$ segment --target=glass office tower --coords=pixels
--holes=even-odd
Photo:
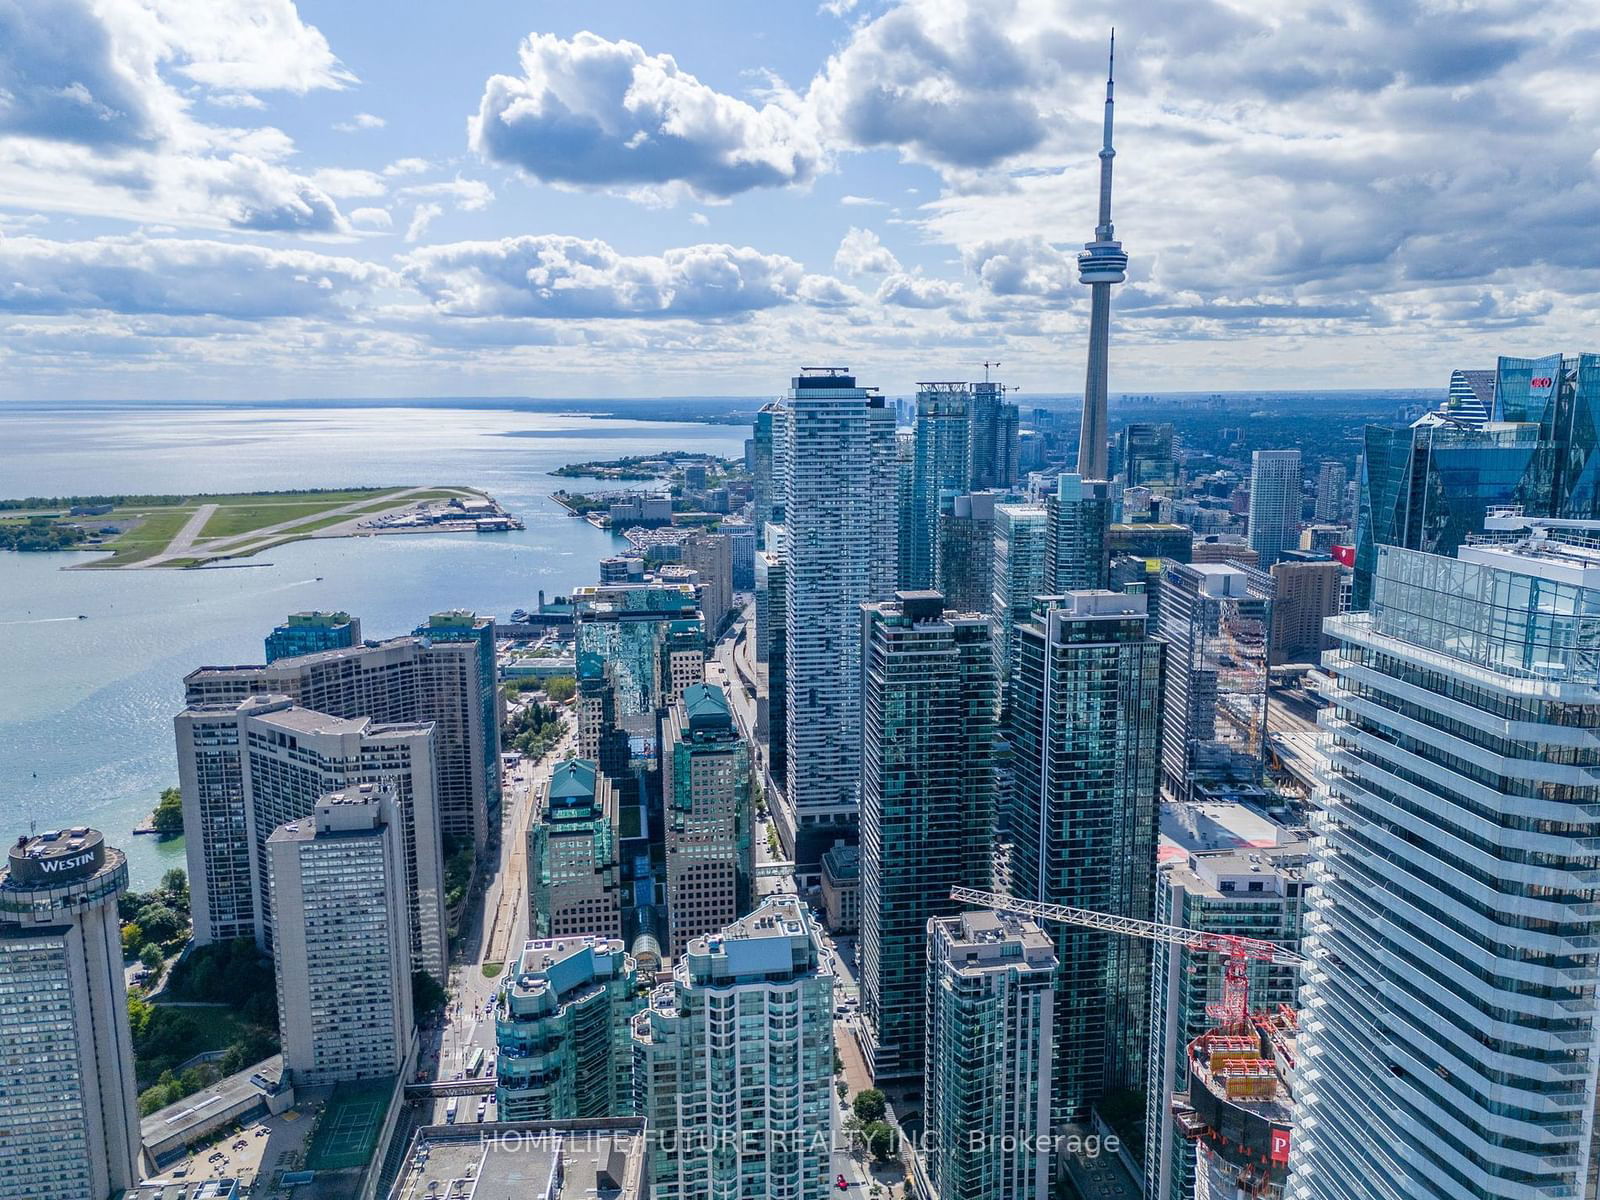
[[[1013,842],[1008,886],[1017,897],[1149,920],[1153,904],[1163,647],[1146,629],[1145,597],[1099,590],[1038,599],[1035,615],[1018,627],[1007,728],[1014,757],[1008,828]],[[1150,942],[1058,924],[1051,927],[1059,962],[1055,1063],[1052,1079],[1056,1119],[1081,1118],[1108,1090],[1142,1087],[1148,1032]]]

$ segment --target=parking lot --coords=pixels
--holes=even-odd
[[[278,1116],[262,1117],[246,1124],[235,1133],[233,1127],[218,1135],[218,1140],[198,1149],[187,1158],[169,1165],[158,1177],[159,1181],[182,1182],[231,1177],[240,1180],[241,1190],[247,1189],[259,1179],[265,1184],[250,1194],[258,1198],[274,1198],[289,1195],[273,1191],[267,1186],[279,1172],[304,1168],[306,1148],[314,1119],[322,1104],[321,1099],[313,1098]]]

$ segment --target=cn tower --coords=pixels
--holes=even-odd
[[[1100,166],[1099,212],[1094,241],[1087,243],[1078,256],[1080,281],[1091,287],[1091,328],[1077,467],[1079,476],[1087,480],[1105,480],[1108,476],[1107,445],[1107,390],[1111,285],[1123,283],[1128,260],[1120,242],[1115,240],[1111,211],[1113,144],[1114,32],[1113,28],[1105,100],[1103,146],[1099,152]]]

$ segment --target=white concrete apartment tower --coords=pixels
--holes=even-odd
[[[280,1028],[285,1064],[296,1083],[311,1086],[350,1080],[385,1078],[399,1073],[407,1061],[413,1032],[412,973],[403,842],[395,798],[387,783],[365,783],[319,798],[312,816],[279,826],[267,840]]]
[[[1302,463],[1300,450],[1258,450],[1253,452],[1250,485],[1250,511],[1248,519],[1248,543],[1259,556],[1258,566],[1268,570],[1284,551],[1297,548],[1302,509]]]
[[[124,854],[106,845],[100,832],[82,826],[18,839],[0,876],[0,1200],[107,1200],[138,1183],[139,1123],[117,901],[129,884]]]
[[[1314,837],[1304,953],[1311,963],[1301,995],[1297,1112],[1288,1196],[1296,1200],[1528,1200],[1596,1195],[1600,1020],[1595,1000],[1600,924],[1594,893],[1600,817],[1600,522],[1558,522],[1522,530],[1523,517],[1490,517],[1490,532],[1450,557],[1379,546],[1372,608],[1328,621],[1336,646],[1323,660],[1338,684],[1322,717],[1332,743]]]
[[[859,386],[845,368],[807,368],[793,380],[782,409],[784,506],[787,519],[786,674],[789,746],[784,811],[779,814],[779,834],[802,867],[815,863],[839,831],[854,829],[858,811],[861,705],[861,604],[891,599],[896,586],[897,544],[895,412],[874,389]]]

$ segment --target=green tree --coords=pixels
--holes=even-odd
[[[160,947],[153,943],[147,943],[140,952],[139,958],[142,965],[151,972],[158,972],[164,964],[164,955]]]
[[[186,873],[182,868],[172,868],[163,874],[160,886],[158,890],[170,897],[176,902],[188,903],[189,891]]]
[[[874,1088],[867,1088],[858,1093],[853,1102],[853,1113],[866,1125],[882,1121],[886,1113],[886,1097],[881,1090]]]
[[[892,1127],[884,1121],[878,1120],[863,1125],[862,1136],[866,1147],[876,1161],[885,1162],[892,1158],[896,1150],[897,1137]]]
[[[145,935],[140,925],[134,921],[130,921],[122,926],[121,933],[123,952],[125,957],[132,958],[139,954],[145,942]]]
[[[181,794],[178,788],[167,788],[162,791],[153,818],[154,827],[163,839],[179,836],[184,830]]]
[[[188,917],[182,912],[166,904],[158,902],[144,906],[141,910],[137,924],[142,930],[146,941],[167,944],[187,934],[189,927]]]
[[[431,974],[424,970],[415,970],[412,977],[414,1013],[419,1023],[431,1018],[443,1009],[447,999],[446,991]]]
[[[554,702],[564,702],[572,698],[576,689],[575,679],[570,676],[557,676],[547,679],[544,688],[547,697]]]

